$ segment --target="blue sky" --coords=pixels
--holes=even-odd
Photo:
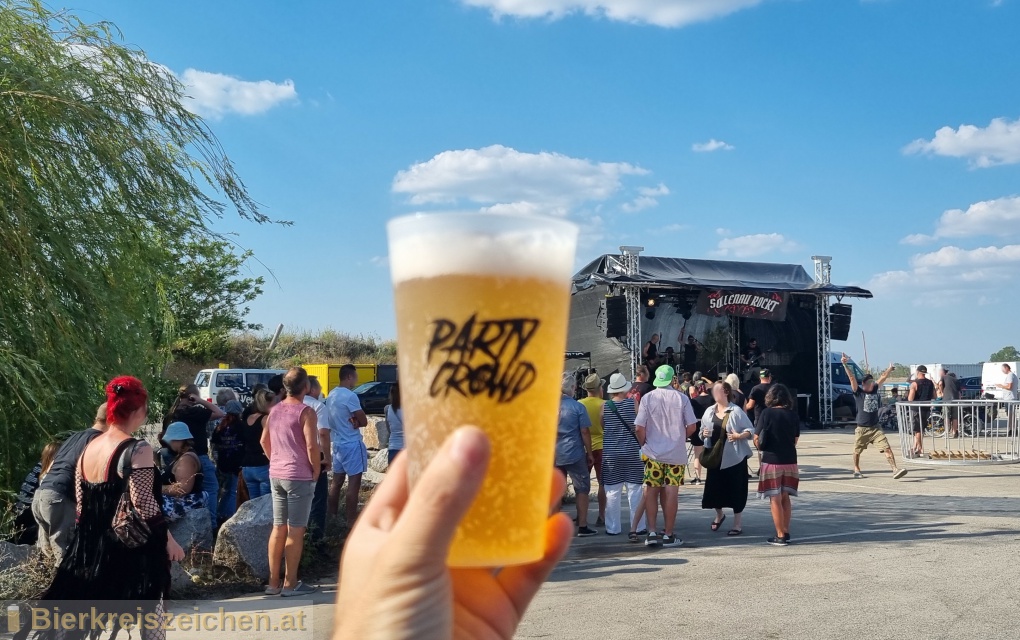
[[[254,195],[272,216],[295,221],[293,228],[257,227],[227,217],[222,223],[276,275],[250,316],[268,327],[331,328],[386,337],[394,336],[384,225],[388,219],[411,211],[509,209],[547,211],[576,220],[584,227],[578,265],[624,244],[643,244],[646,254],[809,263],[811,254],[833,255],[834,281],[873,288],[876,300],[856,303],[851,341],[838,346],[861,359],[860,332],[866,331],[871,362],[975,362],[1016,339],[1013,319],[1020,307],[1012,291],[1020,256],[1020,58],[1016,53],[1020,0],[464,0],[281,3],[263,1],[134,3],[83,1],[68,6],[87,20],[109,19],[122,29],[127,41],[180,74]]]

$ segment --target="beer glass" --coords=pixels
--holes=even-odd
[[[492,447],[491,461],[481,491],[460,525],[447,562],[452,567],[495,567],[533,562],[543,557],[545,524],[548,515],[569,312],[570,283],[579,229],[564,220],[518,215],[456,213],[408,216],[388,223],[390,264],[395,298],[400,386],[410,480],[413,485],[446,438],[459,427],[472,424],[488,433]]]

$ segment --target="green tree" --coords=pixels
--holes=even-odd
[[[0,400],[0,487],[14,487],[51,434],[88,425],[106,379],[116,374],[132,374],[153,382],[164,368],[178,332],[224,326],[217,304],[200,314],[183,308],[188,290],[169,269],[177,258],[194,265],[226,258],[199,238],[214,235],[209,223],[223,216],[228,205],[244,220],[269,221],[251,198],[209,128],[183,105],[183,88],[171,71],[146,59],[143,52],[125,45],[109,23],[87,24],[70,14],[53,12],[35,0],[0,0],[0,244],[0,383],[5,392]],[[243,300],[254,291],[248,282],[246,292],[226,294],[220,302]],[[163,236],[177,229],[183,244],[168,247]],[[231,271],[230,260],[218,268]]]
[[[990,355],[989,362],[1012,362],[1020,360],[1020,352],[1014,346],[1007,346]]]

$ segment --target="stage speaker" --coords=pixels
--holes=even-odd
[[[627,335],[627,304],[625,296],[606,297],[606,338],[625,338]]]
[[[844,304],[833,304],[830,308],[830,324],[831,340],[844,341],[848,340],[851,324],[852,306]]]

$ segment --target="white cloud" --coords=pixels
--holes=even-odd
[[[483,210],[491,212],[526,212],[564,215],[581,203],[605,201],[621,190],[623,176],[648,174],[648,170],[626,163],[600,163],[550,152],[528,153],[500,145],[493,145],[485,148],[446,151],[396,174],[392,187],[394,192],[408,195],[412,204],[450,204],[466,201],[484,206]]]
[[[388,267],[389,263],[389,259],[388,256],[374,256],[369,259],[370,264],[377,267]]]
[[[282,103],[296,100],[297,93],[292,79],[277,83],[268,80],[248,81],[218,73],[207,72],[189,68],[179,75],[181,82],[185,85],[186,103],[190,110],[200,115],[216,119],[232,113],[243,115],[253,115],[262,113]]]
[[[716,257],[753,258],[776,252],[790,253],[796,250],[800,247],[782,234],[772,233],[770,234],[757,234],[734,237],[727,237],[720,240],[717,249],[711,253]],[[724,231],[720,229],[720,233]]]
[[[764,0],[461,0],[465,5],[489,9],[495,17],[509,16],[521,18],[542,18],[557,19],[576,13],[618,21],[668,27],[678,27],[727,15],[742,9],[759,5]]]
[[[659,205],[658,197],[670,194],[669,188],[665,184],[661,183],[655,187],[642,187],[638,188],[638,196],[633,201],[626,203],[621,206],[622,210],[629,213],[633,213]]]
[[[674,233],[686,230],[690,227],[685,224],[677,223],[667,225],[660,230],[663,232],[670,233]]]
[[[907,145],[903,151],[907,154],[929,154],[968,159],[972,166],[987,167],[1004,164],[1020,163],[1020,119],[1011,122],[1003,118],[997,118],[992,120],[988,126],[983,128],[972,125],[961,125],[957,130],[947,126],[937,130],[932,140],[918,139]]]
[[[719,151],[719,150],[728,151],[735,150],[734,146],[723,141],[717,140],[713,138],[706,142],[702,143],[696,143],[692,145],[692,151],[699,153],[705,153]]]
[[[980,236],[1010,237],[1020,235],[1020,196],[1011,196],[976,203],[969,206],[967,210],[951,209],[944,212],[937,221],[935,233],[931,235],[921,234],[911,234],[901,241],[905,244],[924,244],[942,238],[960,238]]]
[[[992,246],[973,249],[964,249],[954,246],[946,246],[932,252],[917,254],[910,259],[910,269],[883,272],[875,275],[867,286],[877,293],[894,294],[916,294],[916,300],[925,300],[933,297],[955,298],[984,291],[1000,292],[1011,285],[1020,266],[1020,245],[1007,245],[1002,247]]]

